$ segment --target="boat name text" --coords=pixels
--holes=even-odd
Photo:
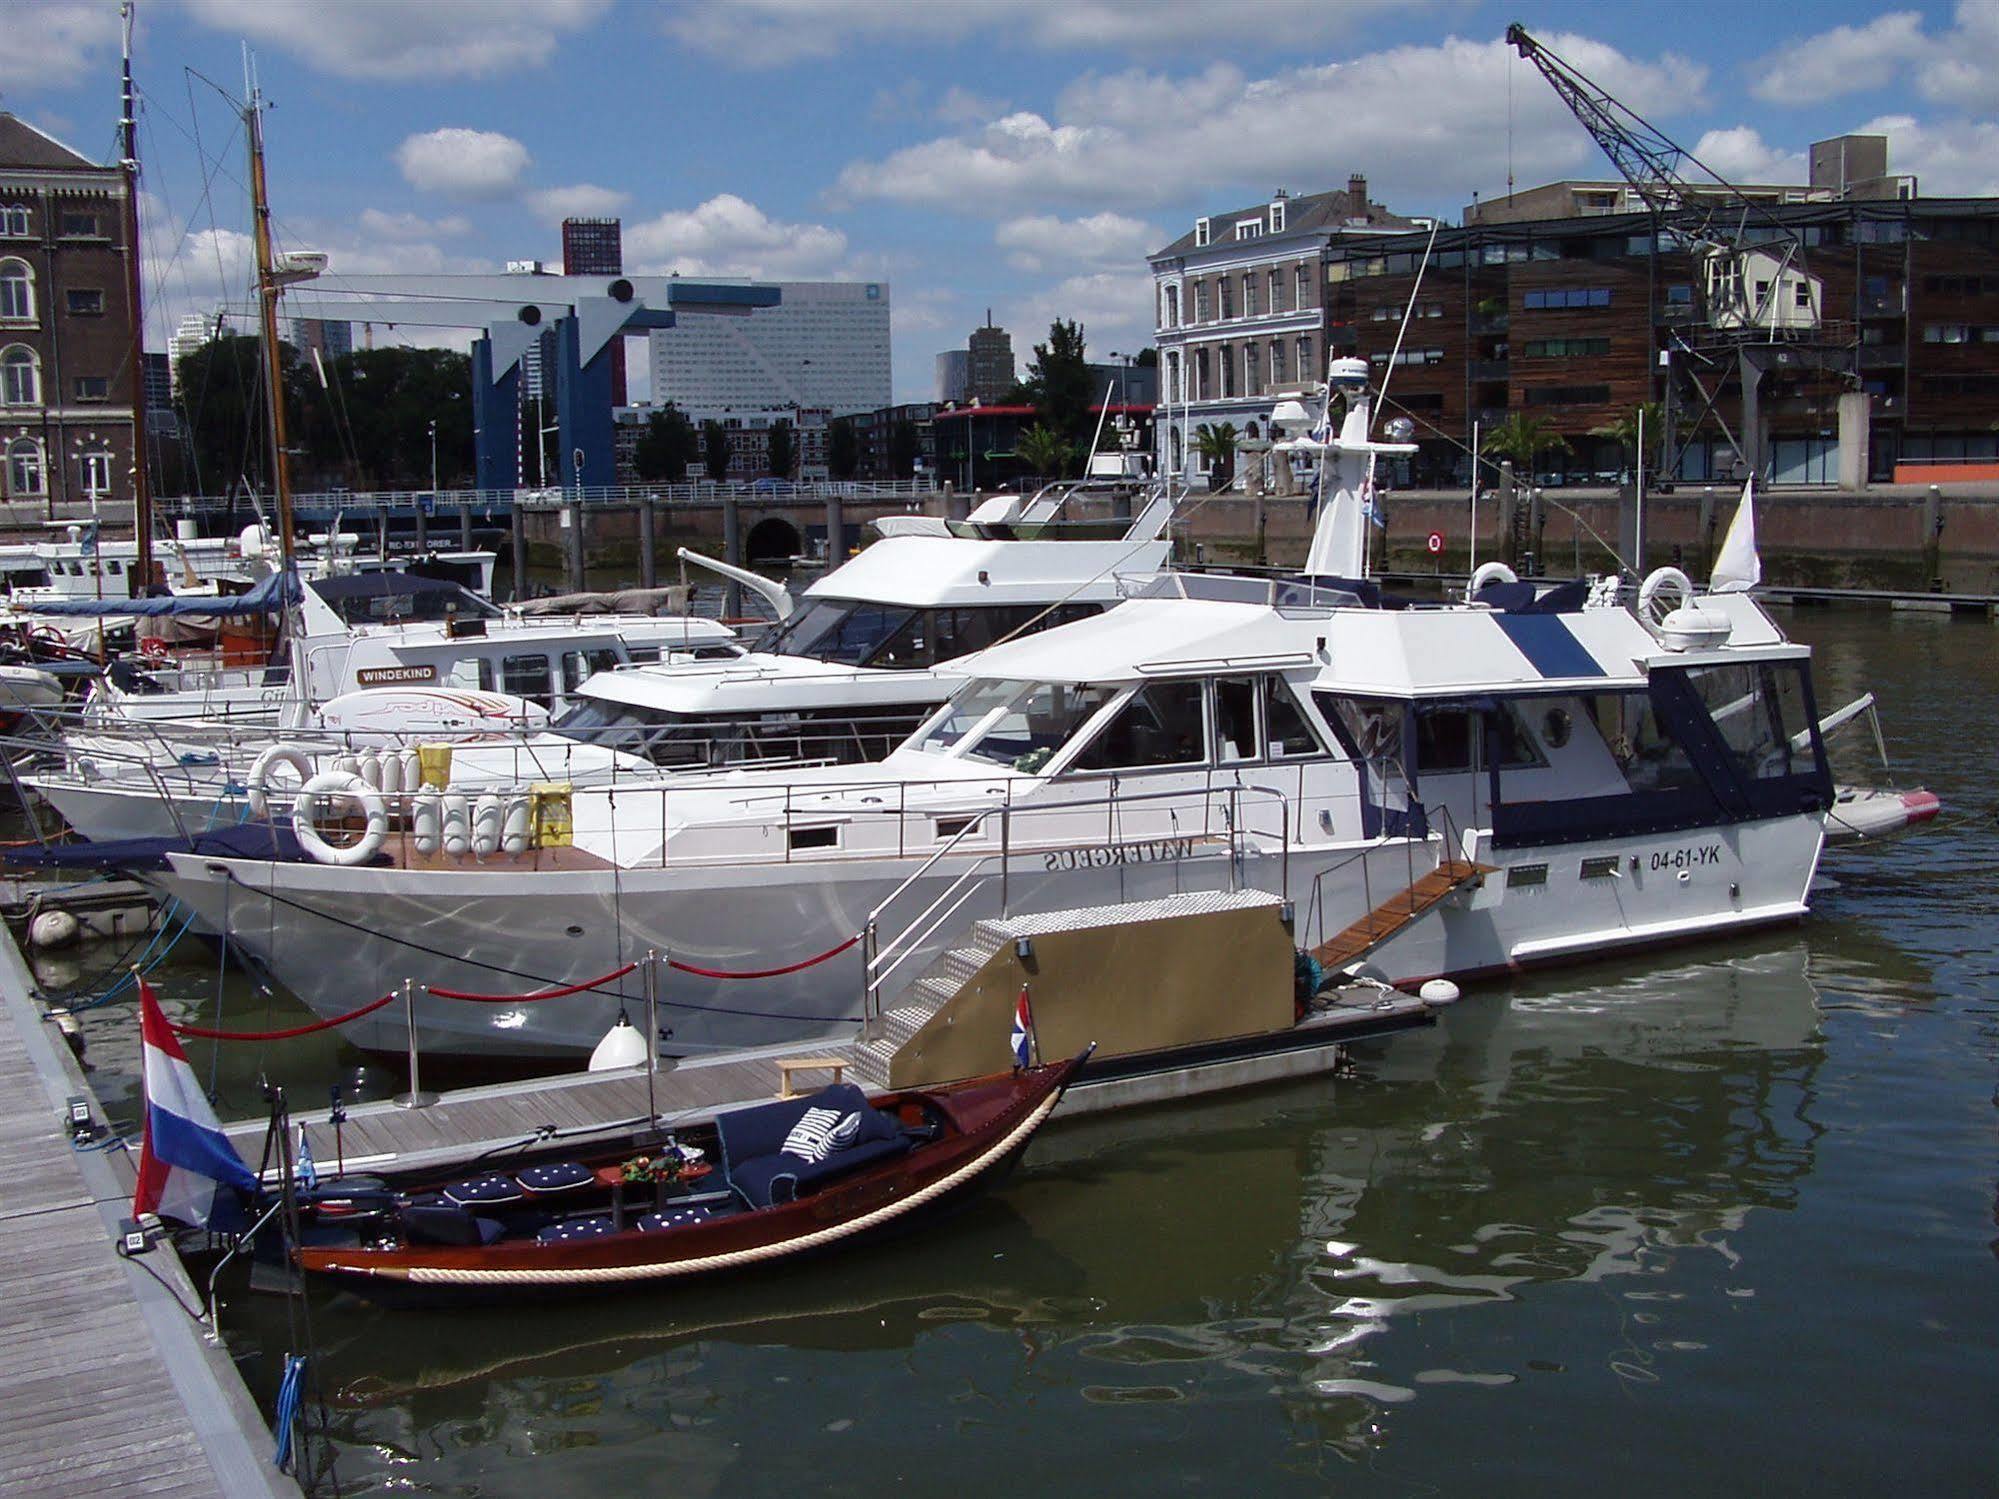
[[[1721,845],[1717,843],[1652,852],[1649,857],[1649,867],[1651,871],[1681,870],[1721,863]]]
[[[1190,836],[1149,840],[1132,843],[1053,851],[1044,855],[1044,867],[1048,872],[1148,862],[1172,861],[1191,857],[1196,840]]]

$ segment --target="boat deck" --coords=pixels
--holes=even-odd
[[[119,1259],[111,1235],[129,1211],[133,1174],[102,1152],[76,1152],[59,1120],[66,1098],[88,1090],[55,1031],[37,1016],[25,967],[11,940],[0,932],[0,1348],[0,1495],[297,1495],[297,1487],[270,1465],[271,1438],[225,1354],[207,1345],[202,1333],[140,1264]],[[157,1246],[145,1259],[191,1305],[200,1301],[170,1249]]]

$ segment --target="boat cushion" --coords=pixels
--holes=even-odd
[[[404,1231],[410,1243],[427,1243],[457,1246],[477,1246],[493,1243],[501,1234],[504,1226],[496,1220],[477,1216],[454,1207],[433,1205],[414,1205],[405,1209],[402,1216]]]
[[[533,1194],[546,1194],[567,1191],[595,1184],[596,1177],[589,1167],[573,1162],[558,1162],[527,1167],[517,1173],[516,1179],[520,1187]]]
[[[707,1206],[682,1206],[650,1214],[639,1219],[637,1227],[643,1232],[652,1232],[680,1227],[704,1221],[711,1216]]]
[[[721,1158],[728,1181],[752,1209],[792,1200],[809,1187],[908,1148],[896,1118],[875,1109],[858,1085],[838,1083],[802,1098],[783,1100],[725,1113],[716,1119]]]
[[[492,1175],[450,1184],[443,1189],[443,1195],[449,1201],[460,1206],[479,1205],[496,1205],[521,1201],[523,1194],[520,1184],[510,1177]]]
[[[535,1237],[538,1243],[550,1243],[581,1240],[609,1235],[617,1231],[613,1219],[608,1216],[594,1216],[555,1223],[540,1230]]]

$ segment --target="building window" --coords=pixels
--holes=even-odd
[[[1297,378],[1302,381],[1310,381],[1313,377],[1312,342],[1311,336],[1302,336],[1297,339],[1296,347],[1297,361]]]
[[[1924,327],[1922,337],[1924,343],[1959,344],[1972,341],[1971,329],[1966,324],[1929,324]]]
[[[29,233],[29,210],[25,205],[15,204],[0,205],[0,236],[13,237],[26,237]]]
[[[8,260],[0,263],[0,318],[15,320],[30,320],[35,316],[32,280],[30,269],[24,261]]]
[[[31,350],[17,345],[0,354],[0,406],[33,406],[39,403],[38,367],[36,357]]]
[[[1311,273],[1309,265],[1302,263],[1295,268],[1294,283],[1294,309],[1303,310],[1311,305]]]
[[[95,448],[80,455],[80,462],[82,485],[85,495],[95,498],[101,498],[109,495],[111,490],[111,455],[109,451]]]
[[[65,294],[67,310],[70,314],[80,316],[101,316],[104,312],[104,292],[100,289],[69,289]]]
[[[1524,358],[1552,358],[1602,356],[1609,353],[1610,339],[1602,337],[1583,338],[1527,340],[1522,347]]]
[[[1244,347],[1244,365],[1245,369],[1244,392],[1248,397],[1262,394],[1261,365],[1259,345],[1247,343]]]
[[[1270,376],[1274,386],[1283,384],[1287,377],[1285,347],[1282,340],[1273,340],[1270,345]]]
[[[1166,287],[1167,327],[1178,327],[1180,323],[1180,288],[1176,285]]]
[[[1196,398],[1204,401],[1210,398],[1211,387],[1211,367],[1209,351],[1205,349],[1195,351],[1193,363]]]
[[[1270,228],[1272,233],[1284,233],[1286,226],[1286,202],[1282,198],[1272,201],[1270,208]]]
[[[1207,217],[1196,219],[1195,230],[1195,247],[1205,247],[1210,243],[1211,235],[1211,222]]]
[[[1251,219],[1238,222],[1235,229],[1235,238],[1239,241],[1250,240],[1262,236],[1264,229],[1261,219]]]
[[[7,480],[9,494],[13,496],[41,495],[44,491],[42,456],[39,444],[34,439],[22,438],[10,444],[7,451]]]
[[[1608,404],[1611,393],[1607,385],[1582,386],[1563,386],[1527,387],[1524,392],[1526,404],[1530,406],[1591,406]]]
[[[1576,287],[1529,290],[1524,294],[1523,305],[1524,310],[1568,310],[1606,308],[1611,305],[1611,289],[1606,287]]]
[[[1175,402],[1184,400],[1181,376],[1181,355],[1176,352],[1169,352],[1166,358],[1166,399],[1169,404]]]
[[[1236,394],[1236,368],[1234,350],[1226,345],[1218,347],[1218,357],[1221,368],[1221,393],[1223,400],[1234,398]]]
[[[1243,276],[1243,295],[1244,315],[1250,317],[1258,316],[1258,289],[1254,273],[1246,271]]]
[[[70,238],[95,238],[100,236],[100,222],[97,214],[90,212],[64,211],[60,221],[62,236]]]
[[[1211,319],[1210,289],[1205,280],[1195,284],[1195,321],[1203,323]]]
[[[109,386],[108,377],[87,375],[75,377],[75,398],[80,401],[104,401],[109,399]]]
[[[1225,320],[1235,317],[1234,304],[1234,279],[1225,275],[1218,279],[1219,305],[1219,316]]]
[[[1279,270],[1271,269],[1267,274],[1268,309],[1272,314],[1285,310],[1282,305],[1283,281]]]

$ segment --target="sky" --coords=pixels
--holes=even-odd
[[[1889,135],[1891,171],[1918,175],[1924,195],[1999,194],[1999,0],[1893,7],[1843,0],[1787,5],[1695,0],[1665,5],[1537,0],[363,0],[138,0],[135,70],[140,91],[149,324],[156,349],[182,314],[244,295],[250,246],[239,99],[249,52],[264,96],[273,217],[280,248],[328,251],[330,286],[344,273],[495,271],[514,258],[560,262],[560,220],[573,214],[621,217],[627,272],[890,282],[896,399],[931,399],[936,352],[962,345],[990,308],[1024,362],[1056,316],[1083,322],[1093,359],[1145,348],[1153,323],[1147,255],[1187,231],[1196,216],[1344,185],[1357,172],[1390,210],[1458,221],[1467,202],[1554,179],[1611,176],[1610,165],[1537,73],[1501,41],[1513,20],[1727,178],[1803,182],[1809,142],[1851,130]],[[0,0],[0,105],[96,160],[114,157],[120,28],[115,0]]]

